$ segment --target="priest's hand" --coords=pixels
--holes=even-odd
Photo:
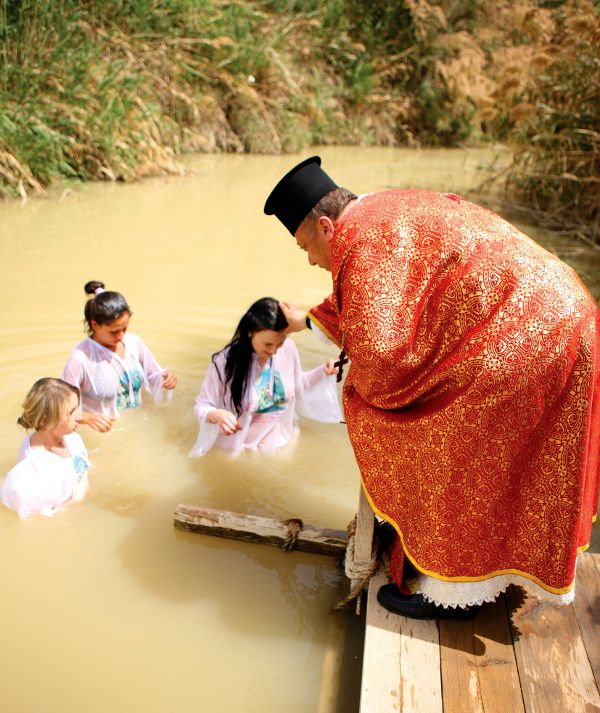
[[[288,323],[288,327],[286,328],[285,333],[297,332],[307,328],[306,320],[307,316],[306,310],[293,306],[286,302],[279,302],[279,305]]]

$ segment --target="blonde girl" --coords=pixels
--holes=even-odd
[[[53,515],[56,510],[71,500],[75,501],[83,499],[88,486],[87,472],[89,467],[88,455],[81,437],[75,433],[80,415],[80,394],[77,388],[61,379],[51,378],[42,378],[33,385],[23,404],[23,412],[16,422],[31,433],[24,439],[19,452],[19,462],[7,474],[1,489],[2,502],[8,507],[16,511],[21,519],[33,514]]]

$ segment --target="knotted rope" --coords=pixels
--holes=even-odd
[[[336,603],[332,609],[339,611],[352,601],[356,600],[357,604],[356,612],[360,615],[360,595],[367,587],[371,578],[380,570],[390,579],[389,560],[387,549],[380,536],[381,523],[375,520],[374,527],[371,557],[368,563],[358,563],[355,559],[355,541],[357,516],[355,516],[346,528],[348,540],[344,558],[344,565],[345,573],[349,580],[355,582],[348,595]],[[284,551],[289,552],[293,550],[303,527],[303,521],[298,518],[291,518],[282,522],[288,529],[288,534],[280,546]]]
[[[288,527],[288,533],[284,541],[281,546],[284,551],[289,552],[293,550],[297,541],[299,535],[303,527],[303,523],[301,519],[297,518],[290,518],[282,523]]]
[[[379,530],[381,525],[375,520],[371,557],[370,561],[365,563],[356,563],[355,556],[356,515],[353,520],[347,527],[348,543],[345,554],[344,563],[345,573],[348,579],[355,582],[348,595],[336,603],[332,609],[339,611],[352,601],[357,600],[356,613],[360,615],[360,595],[368,586],[370,579],[381,569],[389,577],[389,560],[386,552],[382,545]]]

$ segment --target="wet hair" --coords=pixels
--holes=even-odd
[[[326,194],[312,209],[303,220],[313,223],[321,216],[328,216],[332,221],[336,221],[348,203],[357,198],[357,196],[346,188],[338,187]]]
[[[51,430],[67,417],[66,409],[69,396],[75,394],[80,403],[80,392],[78,388],[58,378],[47,377],[37,380],[28,393],[22,406],[24,412],[17,420],[18,424],[26,429],[45,431]]]
[[[99,281],[90,281],[85,284],[84,289],[85,293],[92,296],[86,303],[84,310],[84,324],[87,332],[91,335],[93,332],[91,322],[94,321],[98,324],[104,324],[112,322],[126,313],[131,315],[132,311],[123,295],[114,291],[105,291],[103,282]]]
[[[233,408],[239,417],[242,412],[242,402],[248,379],[253,351],[250,334],[264,330],[270,330],[280,332],[287,328],[288,324],[277,300],[270,297],[264,297],[255,302],[242,317],[231,340],[222,351],[227,350],[224,376],[217,370],[220,380],[229,388]],[[212,355],[212,360],[215,364],[215,358],[221,351]]]

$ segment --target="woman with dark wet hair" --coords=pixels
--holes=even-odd
[[[216,444],[236,454],[244,450],[274,450],[288,443],[297,430],[297,413],[322,422],[339,422],[341,418],[334,375],[338,372],[331,360],[311,371],[303,372],[297,350],[293,342],[286,338],[287,323],[276,299],[266,297],[255,302],[242,317],[230,342],[213,357],[195,405],[195,412],[200,424],[200,433],[190,456],[202,456]]]
[[[140,337],[127,331],[132,311],[121,293],[105,290],[104,282],[90,281],[84,287],[85,294],[91,295],[84,308],[85,322],[88,338],[79,343],[72,352],[63,371],[62,378],[80,389],[82,398],[82,411],[81,422],[100,432],[108,431],[121,410],[138,407],[141,402],[141,387],[154,394],[156,402],[163,400],[163,391],[169,392],[176,387],[177,379],[173,373],[161,367]]]

